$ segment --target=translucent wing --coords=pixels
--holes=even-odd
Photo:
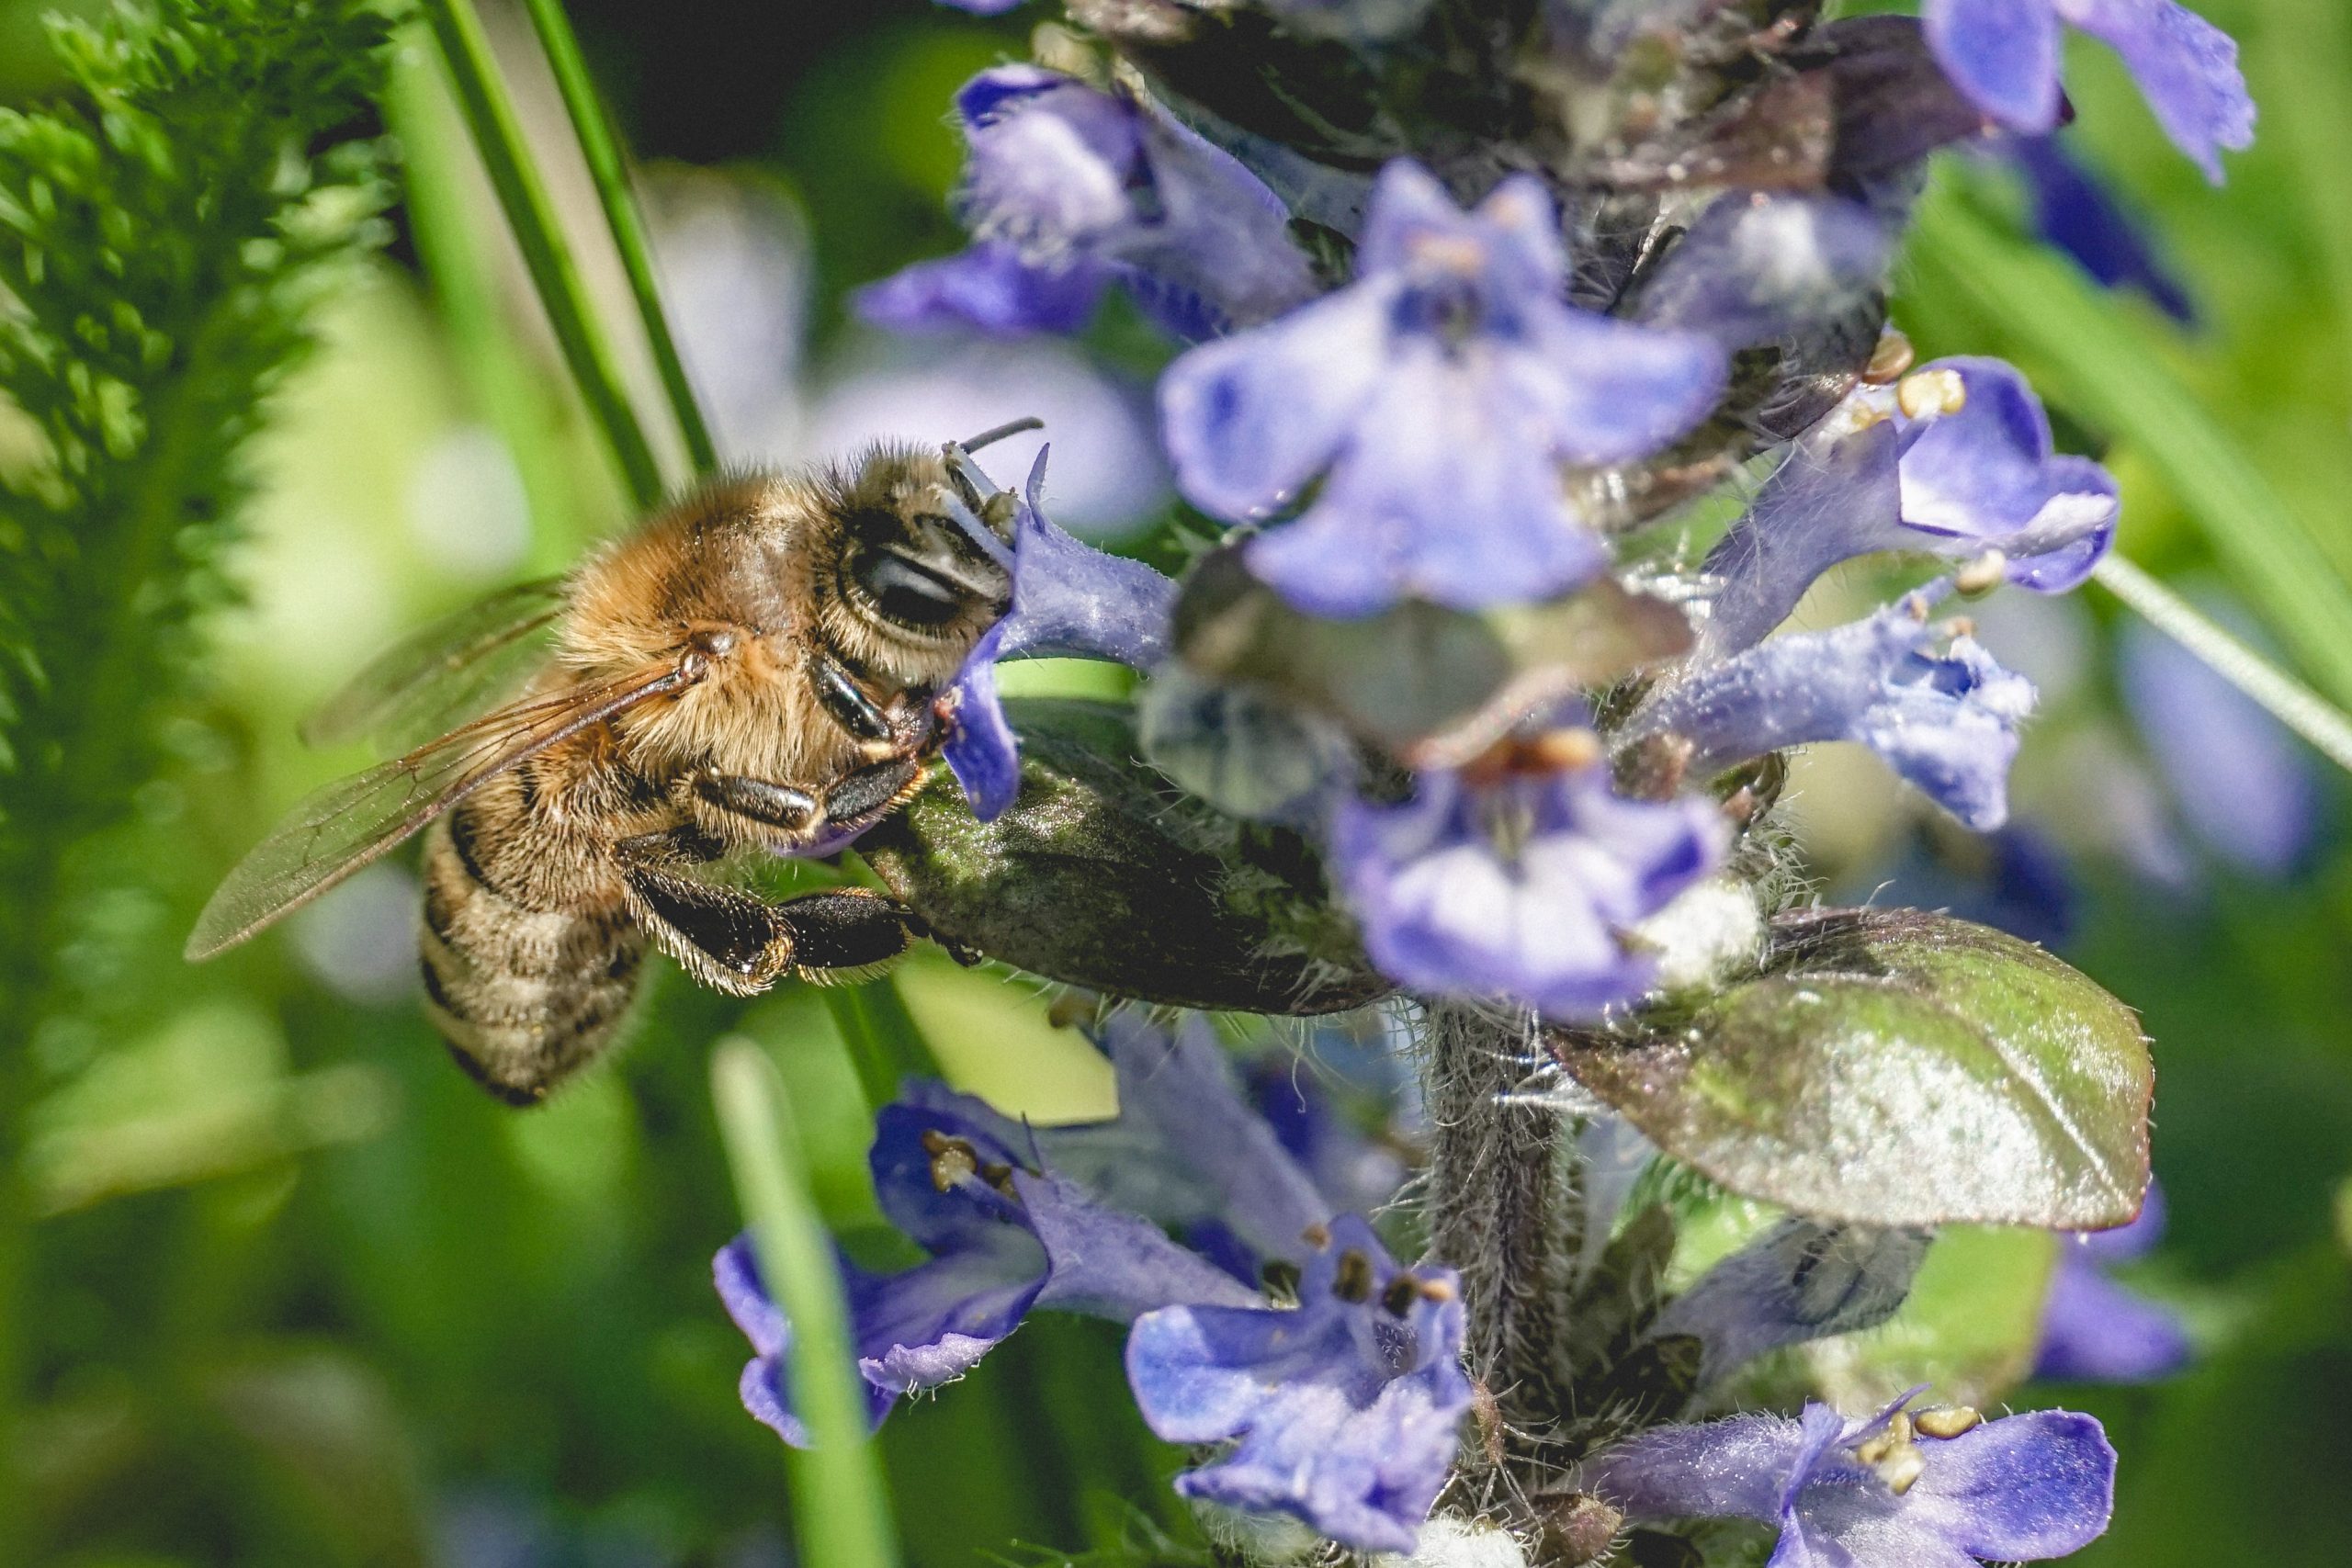
[[[381,856],[481,784],[567,737],[653,696],[691,684],[706,672],[701,654],[694,653],[679,661],[601,683],[517,702],[372,770],[326,786],[297,805],[271,834],[235,866],[203,910],[185,949],[189,960],[202,960],[243,941]]]
[[[544,658],[544,634],[564,608],[564,579],[549,578],[512,586],[423,628],[375,658],[302,723],[299,732],[308,745],[329,746],[368,737],[384,738],[403,748],[450,728],[457,719],[493,706],[518,691]]]

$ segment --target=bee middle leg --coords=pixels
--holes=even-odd
[[[672,834],[652,834],[617,845],[616,857],[632,913],[652,940],[700,982],[730,995],[750,996],[764,991],[786,972],[797,971],[810,978],[842,977],[884,964],[906,953],[930,928],[914,911],[887,896],[858,888],[827,890],[773,903],[739,889],[703,882],[683,869],[695,845],[682,850]]]
[[[702,881],[684,870],[684,864],[702,858],[699,843],[681,843],[677,834],[659,833],[624,840],[616,847],[616,860],[631,913],[652,939],[699,982],[730,995],[748,996],[765,990],[793,964],[793,932],[773,905],[747,892]]]

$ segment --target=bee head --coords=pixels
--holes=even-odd
[[[1009,608],[1012,580],[1007,567],[957,517],[967,509],[953,486],[942,459],[932,454],[888,452],[873,456],[843,500],[840,590],[849,607],[880,641],[925,649],[967,649]]]

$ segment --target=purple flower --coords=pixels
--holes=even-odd
[[[1034,1307],[1049,1306],[1125,1321],[1172,1302],[1248,1304],[1256,1295],[1138,1217],[1105,1209],[1057,1173],[1026,1168],[1015,1148],[998,1135],[1005,1121],[977,1100],[932,1086],[921,1086],[878,1113],[870,1166],[884,1214],[931,1255],[928,1261],[899,1273],[876,1274],[843,1261],[842,1272],[858,1364],[877,1424],[900,1395],[939,1386],[966,1373]],[[761,1281],[747,1237],[738,1236],[715,1260],[715,1278],[722,1300],[754,1348],[740,1388],[747,1409],[793,1444],[806,1443],[806,1432],[792,1410],[787,1376],[788,1325]]]
[[[1700,1386],[1713,1383],[1759,1355],[1784,1347],[1866,1329],[1883,1322],[1901,1307],[1934,1236],[1930,1230],[1831,1224],[1801,1217],[1782,1220],[1736,1254],[1713,1267],[1658,1315],[1649,1332],[1652,1338],[1689,1336],[1701,1343]]]
[[[2320,782],[2302,742],[2196,655],[2136,620],[2124,626],[2118,670],[2125,703],[2182,817],[2199,841],[2237,870],[2265,878],[2290,876],[2309,859],[2320,829]],[[2225,621],[2244,621],[2224,608]]]
[[[1086,325],[1112,278],[1102,264],[1078,257],[1058,268],[1030,265],[1010,245],[984,241],[953,255],[917,263],[855,293],[853,307],[863,321],[895,331],[910,333],[967,329],[996,337],[1022,336],[1034,332],[1073,333]]]
[[[1886,400],[1887,419],[1854,432],[1830,429],[1800,444],[1764,486],[1748,512],[1709,555],[1705,570],[1719,581],[1702,635],[1706,652],[1718,656],[1754,645],[1786,617],[1819,574],[1839,562],[1880,550],[1917,550],[1965,560],[1998,549],[2007,581],[2039,592],[2061,592],[2080,585],[2110,545],[2119,515],[2118,488],[2104,468],[2086,458],[2055,453],[2048,416],[2021,374],[1996,359],[1955,356],[1925,367]]]
[[[1623,461],[1658,450],[1712,409],[1726,376],[1723,353],[1704,337],[1648,329],[1568,308],[1559,298],[1565,259],[1552,199],[1532,177],[1506,179],[1472,214],[1460,211],[1427,171],[1400,160],[1382,172],[1357,257],[1359,281],[1268,326],[1189,351],[1161,378],[1162,429],[1182,491],[1204,510],[1236,523],[1275,516],[1322,480],[1305,513],[1250,542],[1249,566],[1301,610],[1340,617],[1370,615],[1411,593],[1463,609],[1552,596],[1604,569],[1608,553],[1564,499],[1561,463]]]
[[[1193,339],[1268,319],[1311,296],[1314,285],[1306,258],[1288,238],[1286,209],[1248,169],[1149,103],[1106,92],[1035,65],[1008,65],[981,73],[957,95],[970,154],[957,204],[977,243],[961,256],[922,263],[865,291],[859,309],[883,324],[931,328],[962,322],[1000,335],[1027,330],[1064,331],[1081,323],[1111,277],[1125,279],[1147,310],[1177,334]]]
[[[1023,4],[1025,0],[935,0],[935,3],[969,13],[983,16],[993,16],[1006,13]]]
[[[1234,1443],[1233,1449],[1176,1479],[1181,1493],[1247,1511],[1289,1513],[1345,1545],[1366,1551],[1408,1551],[1453,1461],[1460,1421],[1471,1404],[1472,1387],[1460,1364],[1464,1319],[1457,1276],[1442,1267],[1399,1269],[1362,1219],[1339,1218],[1306,1269],[1295,1309],[1184,1305],[1150,1313],[1136,1320],[1125,1351],[1129,1381],[1147,1423],[1161,1438],[1179,1443]]]
[[[2237,46],[2226,35],[2172,0],[1926,0],[1922,16],[1930,45],[1947,73],[1986,114],[2010,129],[2032,134],[2049,133],[2061,122],[2061,21],[2104,39],[2120,54],[2168,137],[2217,184],[2222,181],[2221,149],[2242,150],[2252,142],[2256,111],[2237,65]]]
[[[1655,960],[1625,942],[1623,929],[1656,912],[1720,863],[1728,831],[1713,803],[1696,798],[1658,805],[1616,795],[1595,745],[1566,765],[1546,765],[1541,744],[1479,776],[1444,770],[1418,775],[1414,800],[1392,807],[1350,799],[1340,806],[1330,837],[1335,869],[1375,964],[1400,983],[1441,995],[1510,998],[1558,1018],[1588,1018],[1641,995],[1653,978]],[[1574,747],[1589,734],[1569,729],[1550,739]]]
[[[2196,308],[2184,287],[2159,258],[2153,239],[2090,170],[2074,157],[2059,136],[2007,136],[1996,139],[1996,150],[2021,175],[2032,206],[2034,230],[2041,239],[2071,256],[2096,281],[2107,288],[2138,288],[2168,315],[2186,325],[2196,321]]]
[[[1826,197],[1735,191],[1711,203],[1642,294],[1636,318],[1646,324],[1707,334],[1728,351],[1766,344],[1839,315],[1883,284],[1894,241],[1885,222],[1860,203]]]
[[[1254,1265],[1278,1260],[1303,1264],[1310,1252],[1305,1234],[1329,1220],[1335,1210],[1264,1118],[1244,1099],[1226,1054],[1205,1017],[1190,1013],[1173,1029],[1161,1027],[1139,1011],[1116,1012],[1091,1033],[1115,1068],[1119,1111],[1113,1122],[1038,1129],[1033,1138],[1049,1164],[1095,1201],[1188,1235],[1210,1226],[1238,1238]]]
[[[1647,1431],[1587,1462],[1579,1482],[1640,1522],[1738,1517],[1776,1526],[1780,1533],[1770,1568],[1968,1568],[1973,1560],[2037,1561],[2073,1553],[2103,1532],[2111,1513],[2115,1456],[2096,1419],[2069,1412],[2034,1412],[1976,1425],[1945,1439],[1913,1432],[1902,1407],[1909,1395],[1871,1420],[1850,1425],[1826,1405],[1808,1403],[1800,1420],[1758,1414]]]
[[[2034,1376],[2052,1380],[2125,1383],[2158,1381],[2180,1371],[2189,1360],[2192,1350],[2178,1314],[2119,1285],[2108,1277],[2107,1269],[2143,1257],[2157,1244],[2165,1224],[2162,1190],[2152,1184],[2139,1216],[2118,1229],[2062,1237],[2059,1259],[2047,1293]]]
[[[1897,773],[1973,829],[1990,832],[2007,820],[2007,775],[2035,695],[2030,682],[2002,669],[1969,635],[1951,634],[1945,652],[1930,651],[1951,630],[1930,624],[1928,611],[1945,588],[1937,583],[1861,621],[1824,632],[1781,636],[1685,677],[1653,696],[1628,724],[1628,739],[1673,732],[1694,743],[1690,769],[1700,777],[1783,747],[1833,740],[1855,741],[1877,752]]]
[[[1009,548],[976,518],[966,525],[976,539],[1012,572],[1011,610],[982,638],[940,701],[951,731],[942,751],[980,819],[991,820],[1012,804],[1019,789],[1019,746],[998,697],[995,666],[1001,660],[1026,656],[1068,655],[1114,660],[1141,668],[1157,662],[1164,653],[1175,584],[1145,565],[1091,548],[1051,523],[1042,512],[1041,493],[1047,452],[1040,450],[1014,514],[1013,541]],[[994,488],[967,458],[963,470],[980,494],[991,494]]]

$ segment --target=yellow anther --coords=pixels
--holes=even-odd
[[[1949,369],[1930,369],[1905,376],[1896,386],[1896,402],[1905,416],[1915,420],[1958,413],[1966,406],[1966,386],[1958,372]]]
[[[1915,1425],[1919,1433],[1931,1438],[1948,1439],[1959,1437],[1982,1424],[1984,1418],[1978,1410],[1965,1405],[1924,1410],[1916,1416]]]
[[[1882,335],[1868,364],[1861,374],[1861,379],[1868,385],[1883,386],[1895,382],[1908,371],[1916,361],[1916,351],[1907,337],[1898,330],[1887,329]]]
[[[1974,597],[1989,592],[2006,581],[2007,558],[2004,551],[1991,547],[1965,565],[1955,576],[1955,585],[1962,595]]]

